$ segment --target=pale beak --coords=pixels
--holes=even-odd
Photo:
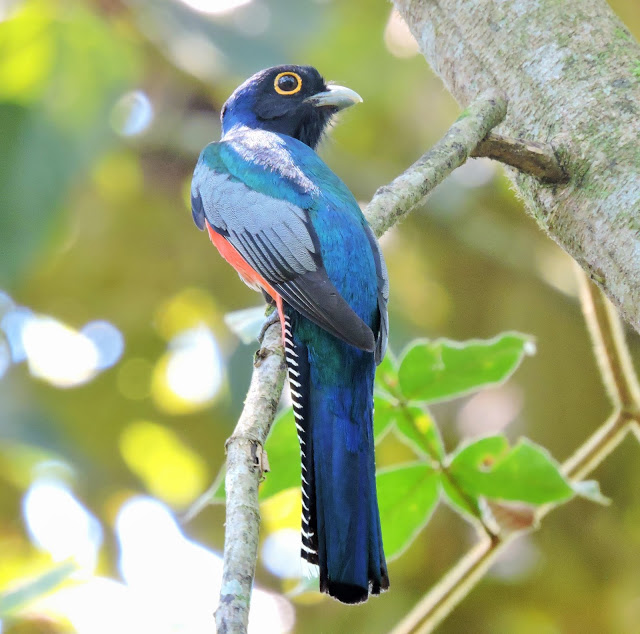
[[[305,99],[305,102],[311,103],[315,106],[329,106],[341,110],[348,107],[363,101],[360,95],[349,88],[337,85],[329,85],[327,90],[311,96]]]

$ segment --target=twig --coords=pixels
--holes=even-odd
[[[226,504],[226,524],[223,580],[219,606],[216,612],[216,622],[219,633],[234,634],[246,631],[257,552],[259,525],[258,486],[261,470],[256,461],[260,454],[274,417],[284,378],[283,354],[278,326],[273,326],[266,332],[265,343],[257,356],[266,356],[265,362],[254,369],[250,388],[240,420],[227,445]],[[364,212],[375,233],[379,236],[422,201],[426,195],[452,171],[464,162],[476,146],[492,128],[500,123],[506,114],[506,102],[494,93],[484,95],[468,108],[453,125],[443,139],[404,173],[387,186],[380,188]]]
[[[637,427],[639,422],[640,396],[637,377],[633,368],[620,321],[600,291],[586,277],[582,270],[578,269],[582,287],[581,297],[582,307],[589,329],[600,371],[614,406],[614,412],[604,424],[564,462],[561,468],[563,473],[572,480],[581,480],[593,471],[625,437],[631,426]],[[497,536],[493,541],[483,540],[465,555],[420,601],[393,630],[391,634],[430,633],[442,622],[478,582],[509,544],[524,533],[515,532]],[[539,509],[536,515],[536,524],[556,506],[548,505]]]
[[[484,137],[505,118],[507,105],[505,99],[495,92],[487,92],[482,95],[464,111],[440,141],[402,174],[387,185],[380,187],[365,210],[365,214],[375,234],[380,236],[422,202],[429,192],[456,168],[463,164]]]
[[[471,154],[472,157],[485,157],[497,160],[532,175],[545,182],[561,183],[569,180],[568,175],[561,166],[554,151],[551,146],[527,140],[508,137],[491,132],[475,149]]]
[[[582,307],[592,340],[596,357],[604,383],[613,405],[624,410],[633,409],[640,401],[640,389],[627,346],[625,342],[622,324],[610,303],[599,289],[582,270],[577,268],[579,281]]]

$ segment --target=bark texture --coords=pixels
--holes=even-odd
[[[480,94],[492,89],[504,94],[508,101],[508,114],[497,131],[509,137],[523,138],[552,146],[570,180],[565,184],[546,184],[527,173],[506,169],[530,212],[556,242],[571,254],[634,327],[640,332],[640,46],[603,0],[394,0],[397,7],[420,46],[422,53],[460,104],[466,106]]]
[[[247,631],[251,592],[257,559],[260,517],[258,495],[259,480],[263,473],[265,462],[263,447],[281,395],[285,372],[284,354],[282,346],[279,324],[275,324],[266,331],[261,348],[256,355],[251,383],[243,411],[233,434],[227,442],[227,471],[225,480],[226,512],[223,574],[219,605],[215,613],[216,629],[219,634],[240,634]]]

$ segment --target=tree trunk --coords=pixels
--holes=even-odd
[[[529,175],[507,167],[509,175],[531,214],[556,242],[569,252],[610,298],[636,330],[640,331],[640,47],[604,0],[394,0],[397,7],[420,46],[421,51],[459,103],[466,106],[482,92],[497,88],[508,100],[507,116],[497,131],[506,135],[551,144],[571,179],[565,185],[546,184]]]

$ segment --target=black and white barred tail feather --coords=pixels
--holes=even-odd
[[[301,551],[301,557],[311,564],[318,565],[318,544],[316,510],[315,482],[312,439],[309,428],[309,364],[306,347],[302,345],[296,345],[292,336],[290,316],[284,314],[284,344],[295,422],[300,445],[301,457],[302,506],[301,529],[302,542]]]

